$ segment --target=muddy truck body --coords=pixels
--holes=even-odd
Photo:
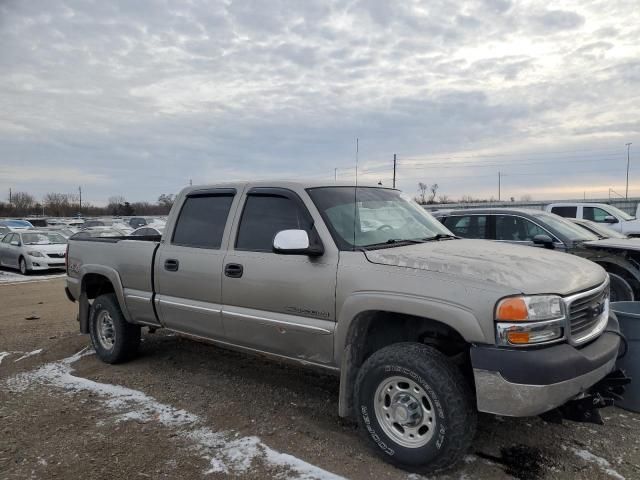
[[[369,446],[390,463],[413,472],[433,472],[448,468],[462,458],[474,439],[477,411],[519,417],[558,411],[574,402],[591,401],[591,390],[613,371],[620,341],[617,319],[609,310],[609,278],[604,269],[589,260],[547,250],[457,238],[423,209],[395,190],[378,187],[329,186],[284,182],[256,182],[187,187],[177,196],[162,237],[70,238],[67,257],[67,296],[79,304],[80,331],[90,334],[99,358],[112,364],[132,358],[139,344],[141,327],[164,328],[226,347],[282,359],[331,372],[339,377],[339,415],[356,419]]]

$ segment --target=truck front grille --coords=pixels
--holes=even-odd
[[[568,305],[571,339],[574,344],[578,344],[583,343],[599,335],[606,326],[609,314],[609,282],[607,281],[602,285],[588,291],[568,297],[565,301]]]

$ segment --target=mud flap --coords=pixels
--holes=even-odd
[[[79,298],[79,310],[78,319],[81,333],[85,334],[89,334],[89,321],[90,305],[87,297],[86,292],[82,292]]]
[[[630,384],[631,378],[627,377],[623,370],[618,369],[612,372],[588,390],[584,395],[579,398],[571,400],[562,406],[541,415],[539,416],[544,420],[551,423],[561,424],[563,419],[579,422],[593,423],[600,425],[604,425],[599,409],[614,405],[614,402],[621,400],[625,390],[625,385]]]

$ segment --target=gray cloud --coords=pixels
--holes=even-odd
[[[0,109],[9,113],[0,117],[0,189],[71,190],[81,180],[97,203],[118,192],[133,200],[149,199],[184,186],[189,180],[210,181],[269,176],[333,178],[333,168],[342,168],[346,179],[352,170],[355,136],[361,139],[361,164],[370,181],[387,180],[390,172],[382,168],[396,152],[405,160],[400,186],[413,191],[418,180],[439,174],[452,195],[485,191],[493,176],[482,165],[456,173],[470,177],[446,181],[446,171],[411,166],[413,161],[463,152],[483,154],[538,150],[601,149],[624,144],[640,131],[633,112],[638,110],[640,13],[621,2],[577,2],[564,10],[548,10],[544,1],[526,7],[503,0],[464,2],[309,1],[275,0],[263,5],[248,1],[216,2],[120,1],[64,1],[39,4],[14,0],[0,3]],[[15,169],[25,167],[41,174],[16,178]],[[619,12],[627,11],[626,22],[618,22]],[[614,185],[618,177],[612,175],[605,180]],[[513,187],[524,178],[513,175]]]

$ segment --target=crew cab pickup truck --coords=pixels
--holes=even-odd
[[[599,203],[577,203],[565,202],[563,203],[554,203],[550,204],[545,207],[546,211],[552,213],[568,218],[582,219],[605,224],[610,228],[616,231],[632,237],[640,237],[640,220],[611,205]]]
[[[479,240],[458,239],[423,209],[396,190],[384,188],[273,182],[269,183],[240,183],[187,187],[177,196],[162,237],[71,238],[68,245],[66,293],[79,307],[80,331],[89,333],[98,356],[107,363],[122,362],[135,354],[143,327],[164,328],[223,346],[289,360],[333,372],[339,376],[339,415],[357,419],[364,438],[379,455],[401,468],[422,473],[443,470],[462,458],[474,439],[477,411],[509,416],[535,416],[589,396],[591,387],[611,374],[620,343],[618,322],[609,309],[609,281],[607,273],[593,262],[557,252]]]

